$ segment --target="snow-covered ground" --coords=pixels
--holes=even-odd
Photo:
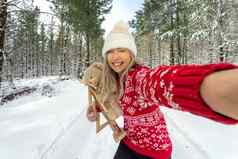
[[[21,81],[19,85],[34,85],[38,84],[38,88],[46,83],[50,84],[54,89],[54,94],[52,97],[42,96],[38,91],[28,96],[19,98],[0,107],[0,128],[1,132],[0,139],[0,158],[3,159],[68,159],[112,159],[118,145],[113,141],[111,129],[107,128],[96,135],[95,130],[95,124],[88,121],[85,116],[87,104],[87,88],[79,83],[77,80],[70,80],[55,82],[54,78],[46,78],[42,79],[26,81]],[[180,159],[237,159],[238,154],[237,150],[238,144],[238,125],[230,126],[224,125],[202,118],[190,114],[164,108],[163,110],[165,114],[167,121],[171,137],[174,145],[173,150],[173,158]],[[119,119],[120,124],[123,119]]]

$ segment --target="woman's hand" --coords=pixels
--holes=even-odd
[[[205,78],[201,85],[201,89],[200,92],[202,97],[207,104],[215,111],[224,115],[232,118],[238,120],[238,69],[231,69],[233,70],[228,70],[216,72],[209,75]]]
[[[87,110],[87,115],[86,113],[88,120],[93,122],[96,121],[96,114],[97,116],[96,111],[93,105],[90,105]]]

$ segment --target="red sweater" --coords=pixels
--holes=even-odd
[[[191,65],[169,66],[161,66],[151,69],[145,66],[135,65],[128,73],[125,78],[124,89],[125,87],[124,94],[118,99],[123,112],[124,120],[124,128],[127,132],[127,136],[123,140],[130,148],[139,153],[153,158],[154,159],[167,159],[171,156],[172,146],[168,133],[164,117],[160,110],[160,106],[164,106],[178,110],[190,112],[197,115],[208,118],[212,120],[226,124],[233,124],[238,123],[238,121],[232,119],[224,116],[213,111],[211,109],[202,99],[200,95],[200,86],[205,76],[216,71],[235,68],[236,66],[229,64],[211,64],[207,65]]]

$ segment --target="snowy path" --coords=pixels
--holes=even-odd
[[[111,133],[109,129],[103,132],[103,134],[96,135],[95,130],[95,125],[91,123],[86,119],[84,113],[85,115],[86,111],[82,111],[83,115],[79,115],[71,125],[69,129],[59,138],[58,139],[47,152],[42,155],[41,159],[62,159],[69,158],[76,159],[74,158],[83,159],[91,159],[95,158],[96,155],[98,159],[112,158],[113,154],[116,149],[117,145],[113,142],[111,135]]]
[[[18,159],[19,157],[25,159],[111,159],[116,150],[117,144],[112,140],[111,130],[107,128],[97,135],[95,132],[95,124],[90,123],[85,117],[87,102],[86,88],[81,85],[76,81],[66,81],[58,84],[57,89],[60,93],[56,96],[51,98],[43,97],[39,98],[26,96],[27,100],[20,99],[14,103],[9,104],[9,106],[0,109],[0,127],[1,131],[0,142],[0,154],[1,158],[12,159]],[[174,144],[173,153],[173,158],[180,159],[222,159],[227,158],[232,159],[236,159],[238,154],[236,150],[238,146],[238,126],[226,126],[219,124],[184,113],[163,109],[166,117],[171,137]],[[31,98],[35,100],[28,100]]]

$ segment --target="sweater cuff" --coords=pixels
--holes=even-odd
[[[238,120],[233,119],[218,113],[212,110],[205,102],[202,98],[200,94],[200,88],[201,84],[206,76],[212,73],[219,71],[237,68],[237,66],[230,64],[223,63],[221,64],[213,64],[203,65],[185,66],[181,69],[177,69],[179,70],[171,77],[173,86],[173,89],[171,89],[173,96],[173,103],[172,108],[174,104],[178,110],[179,109],[183,111],[187,111],[200,116],[225,124],[234,124],[238,123]]]

